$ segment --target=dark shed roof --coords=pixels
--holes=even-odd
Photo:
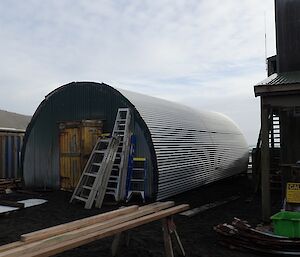
[[[294,72],[275,73],[270,76],[264,80],[260,82],[254,86],[255,96],[258,96],[264,94],[269,94],[288,93],[298,91],[300,90],[300,71],[292,71]]]
[[[300,82],[300,71],[296,71],[292,72],[288,72],[280,73],[275,73],[270,76],[257,84],[256,86],[262,86],[267,85],[271,86],[282,85],[299,84]]]

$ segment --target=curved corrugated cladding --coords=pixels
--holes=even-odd
[[[118,91],[108,85],[89,82],[73,82],[55,90],[47,96],[37,109],[26,131],[22,153],[23,175],[26,186],[60,188],[59,168],[58,126],[59,122],[92,119],[99,119],[104,121],[104,127],[105,131],[111,131],[118,108],[129,107],[133,110],[134,129],[137,139],[137,155],[147,157],[148,163],[147,181],[148,183],[146,196],[159,200],[223,178],[228,177],[246,170],[248,159],[248,147],[243,135],[234,123],[226,117],[220,114],[212,112],[200,112],[172,102],[123,90]]]
[[[248,147],[243,135],[236,125],[232,121],[222,114],[211,112],[196,111],[188,107],[164,100],[123,90],[120,90],[135,106],[146,123],[150,131],[156,155],[158,170],[158,184],[157,199],[162,199],[223,178],[231,176],[247,169],[248,157]]]

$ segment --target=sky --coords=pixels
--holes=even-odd
[[[265,57],[276,54],[275,35],[274,8],[273,0],[133,0],[50,0],[46,1],[34,0],[0,0],[0,85],[1,89],[0,100],[0,109],[29,115],[33,115],[38,105],[49,92],[62,85],[74,81],[90,81],[103,82],[117,88],[121,88],[154,96],[181,103],[199,110],[208,110],[220,112],[228,116],[240,127],[246,138],[248,144],[256,144],[260,125],[260,112],[259,99],[254,97],[253,86],[266,77]]]

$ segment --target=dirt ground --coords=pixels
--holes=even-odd
[[[213,230],[213,226],[225,222],[231,222],[233,217],[237,217],[248,220],[251,225],[260,223],[260,215],[261,213],[259,195],[254,195],[251,181],[246,175],[242,175],[202,187],[174,197],[167,200],[174,200],[177,204],[182,203],[189,203],[191,208],[226,198],[230,196],[239,195],[240,199],[206,211],[190,218],[178,215],[174,217],[177,229],[188,257],[220,257],[224,256],[241,257],[248,257],[263,256],[259,253],[245,252],[228,249],[218,244],[217,237]],[[47,199],[48,202],[42,205],[24,209],[0,216],[0,244],[5,244],[19,240],[21,234],[26,233],[100,213],[117,208],[117,206],[107,206],[101,211],[97,209],[87,210],[83,209],[82,204],[68,204],[71,194],[70,192],[57,191],[59,192],[41,192],[39,197],[30,195],[12,194],[1,196],[1,198],[20,200],[31,198],[38,198]],[[120,256],[125,257],[157,257],[164,256],[164,247],[160,222],[155,222],[136,228],[131,231],[131,239],[129,248],[122,247]],[[100,256],[111,256],[110,249],[112,238],[105,238],[87,245],[56,255],[61,257],[74,256],[85,256],[89,257]],[[279,201],[276,201],[274,208],[279,208]]]

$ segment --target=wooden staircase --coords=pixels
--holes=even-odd
[[[280,164],[281,160],[280,159],[280,117],[274,112],[269,115],[268,121],[269,119],[269,140],[270,162],[270,186],[271,190],[277,190],[275,191],[281,190],[281,185]],[[257,191],[260,185],[261,163],[261,131],[260,131],[257,143],[256,148],[253,149],[252,154],[252,172],[256,185],[255,191]]]

